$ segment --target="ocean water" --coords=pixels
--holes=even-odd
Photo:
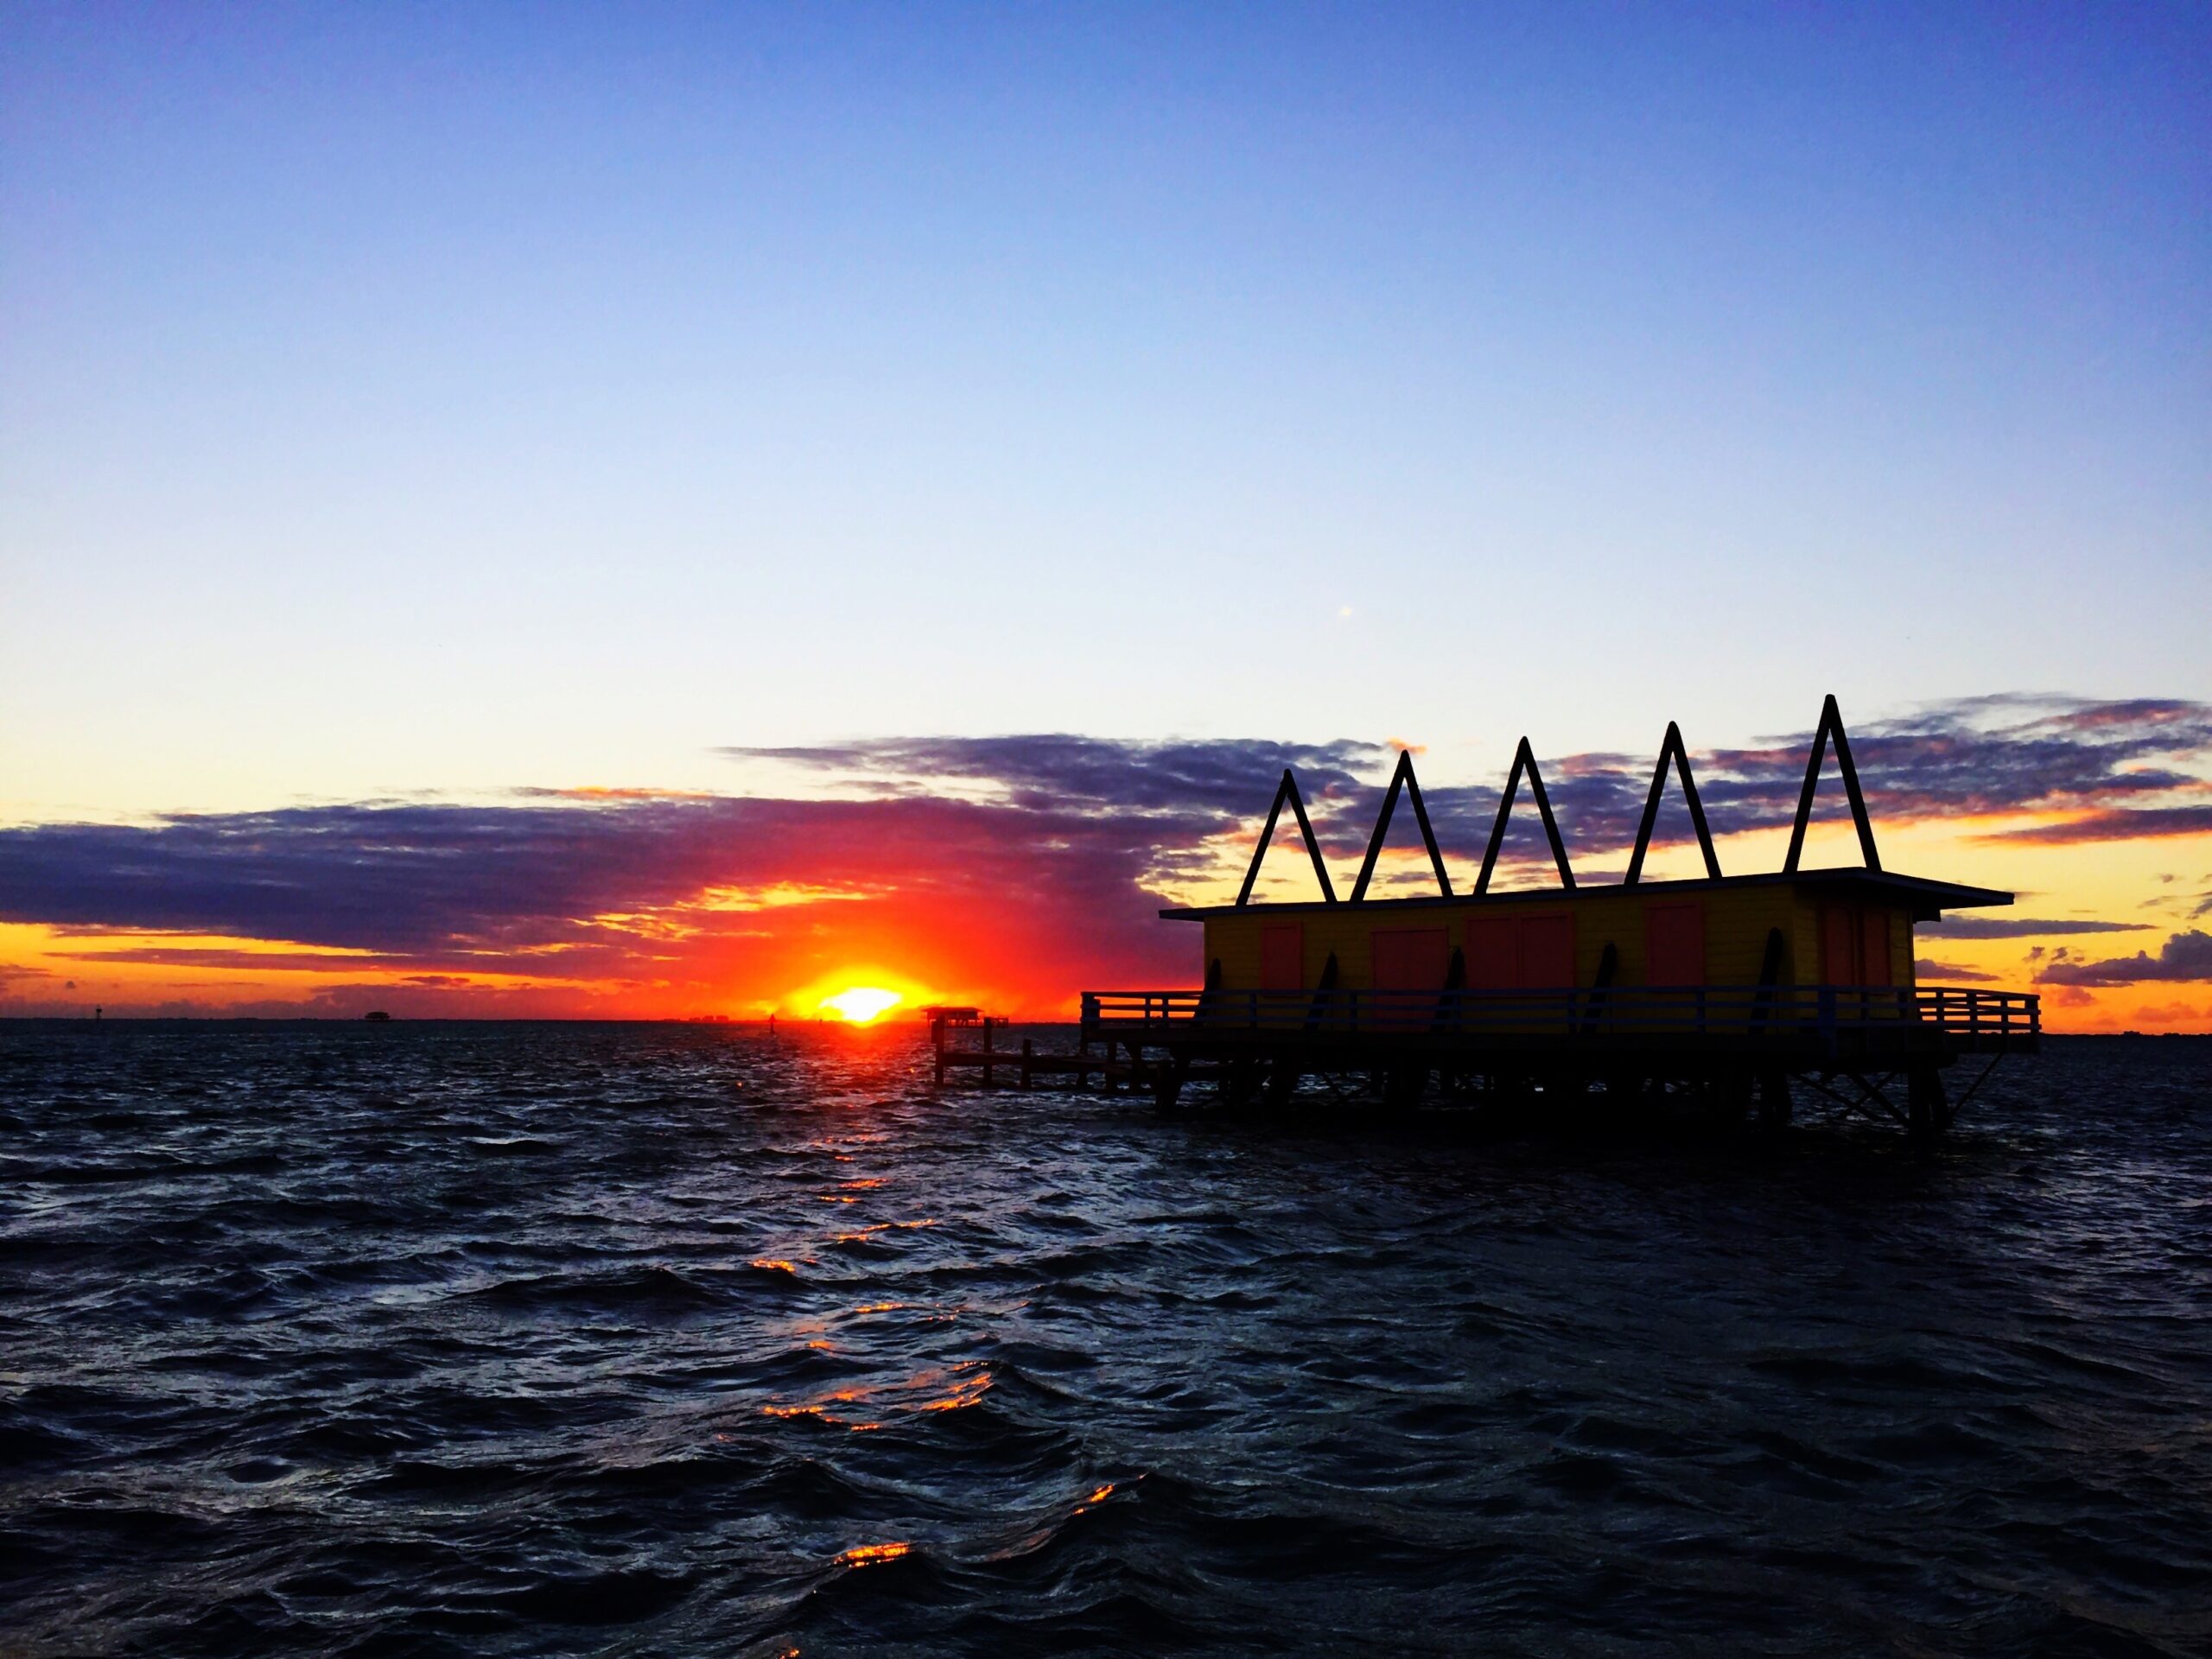
[[[931,1096],[917,1035],[652,1026],[0,1026],[0,1653],[33,1655],[1270,1652],[2184,1654],[2212,1649],[2212,1043],[2065,1039],[2008,1068],[1932,1156],[1872,1127],[1810,1121],[1776,1147],[1710,1139],[1484,1138],[1462,1123],[1161,1119],[1132,1098],[1007,1092]]]

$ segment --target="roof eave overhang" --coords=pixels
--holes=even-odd
[[[1162,919],[1190,921],[1258,912],[1281,914],[1350,911],[1399,912],[1453,906],[1571,903],[1592,897],[1663,893],[1672,898],[1711,890],[1779,886],[1873,889],[1911,903],[1915,921],[1933,921],[1947,910],[2010,906],[2013,893],[1860,868],[1848,868],[1672,880],[1643,880],[1635,886],[1579,884],[1574,889],[1541,888],[1471,895],[1366,899],[1354,903],[1319,900],[1164,908],[1158,912]]]

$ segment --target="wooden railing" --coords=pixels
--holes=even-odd
[[[1082,995],[1084,1027],[1127,1035],[1248,1031],[1465,1036],[1828,1038],[1855,1032],[1896,1033],[1910,1027],[1980,1040],[2031,1039],[2040,1034],[2039,998],[2035,995],[1980,989],[1827,986],[1737,986],[1542,989],[1096,991]]]
[[[1964,1036],[2038,1036],[2040,1033],[2039,996],[2034,994],[1986,991],[1969,988],[1924,988],[1914,992],[1923,1022],[1936,1025],[1948,1033]]]

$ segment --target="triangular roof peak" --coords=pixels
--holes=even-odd
[[[1442,897],[1453,897],[1451,883],[1414,770],[1411,749],[1402,748],[1366,852],[1363,866],[1351,895],[1351,902],[1358,903],[1364,898],[1376,868],[1401,789],[1407,792]]]
[[[1287,800],[1290,804],[1304,840],[1325,903],[1337,903],[1333,887],[1292,769],[1286,766],[1236,903],[1239,908],[1248,904],[1267,849],[1274,833],[1281,808]]]
[[[1525,734],[1520,740],[1485,850],[1484,860],[1474,891],[1477,894],[1486,893],[1520,782],[1525,771],[1564,888],[1572,892],[1576,884],[1563,842],[1528,739]]]
[[[1783,869],[1785,874],[1797,871],[1827,744],[1831,736],[1866,868],[1878,872],[1881,867],[1872,830],[1836,699],[1832,693],[1825,696],[1820,721],[1810,752]]]
[[[1708,876],[1718,880],[1722,873],[1677,723],[1669,721],[1623,885],[1634,886],[1638,882],[1660,805],[1669,759],[1674,760]]]

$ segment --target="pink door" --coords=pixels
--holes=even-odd
[[[1433,929],[1379,931],[1372,937],[1374,982],[1377,990],[1431,990],[1442,988],[1448,963],[1446,930],[1440,927]]]
[[[1564,914],[1527,917],[1519,922],[1519,984],[1527,988],[1557,990],[1571,989],[1575,984],[1574,939],[1573,917]]]
[[[1275,991],[1299,989],[1304,983],[1302,925],[1294,923],[1266,925],[1262,934],[1260,987],[1262,990]]]
[[[1857,958],[1859,941],[1855,916],[1848,906],[1835,906],[1824,908],[1821,912],[1821,982],[1832,985],[1853,985],[1859,982],[1859,966]]]
[[[1867,910],[1860,912],[1859,984],[1886,987],[1892,983],[1888,913],[1879,910]]]
[[[1468,987],[1477,989],[1511,989],[1519,983],[1517,927],[1513,918],[1473,919],[1467,924],[1465,952]]]
[[[1371,939],[1374,988],[1380,992],[1441,991],[1449,963],[1446,929],[1440,928],[1378,931]],[[1377,1001],[1376,1024],[1427,1026],[1434,1016],[1433,1001],[1399,997]]]
[[[1704,931],[1702,905],[1694,900],[1648,906],[1645,916],[1646,947],[1646,982],[1652,986],[1698,986],[1706,983]]]

